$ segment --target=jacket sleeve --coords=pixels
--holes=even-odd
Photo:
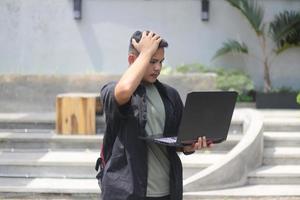
[[[126,118],[130,107],[130,101],[124,105],[120,106],[118,104],[115,98],[114,93],[116,83],[112,82],[103,86],[100,93],[101,99],[103,105],[104,111],[106,118],[111,119],[119,119]]]
[[[112,153],[113,146],[114,144],[120,128],[120,124],[122,120],[122,119],[126,119],[129,107],[129,103],[126,104],[122,106],[119,106],[115,99],[114,94],[114,90],[116,83],[115,85],[114,81],[103,86],[100,93],[100,97],[103,105],[103,108],[105,116],[106,124],[106,128],[103,140],[101,154],[100,158],[101,164],[101,169],[99,175],[99,179],[102,179],[104,167],[110,158]]]

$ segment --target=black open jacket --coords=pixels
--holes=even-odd
[[[101,98],[106,119],[106,129],[103,141],[101,170],[97,177],[98,177],[102,192],[102,200],[141,200],[146,196],[148,167],[147,160],[147,143],[143,140],[139,139],[140,136],[146,136],[145,126],[147,119],[146,90],[143,85],[139,85],[137,89],[128,103],[119,107],[114,97],[114,90],[116,83],[112,82],[105,85],[101,90]],[[182,114],[183,106],[181,99],[177,91],[168,85],[156,81],[155,84],[160,94],[165,107],[166,114],[164,132],[164,136],[177,136],[179,126]],[[172,200],[182,200],[182,165],[174,147],[167,147],[170,161],[170,194]]]

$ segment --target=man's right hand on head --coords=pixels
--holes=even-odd
[[[159,35],[154,33],[151,30],[147,35],[147,33],[145,30],[142,34],[142,37],[140,41],[138,42],[137,43],[135,39],[132,39],[132,44],[134,47],[139,53],[140,54],[148,54],[151,56],[157,51],[159,44],[162,39]]]
[[[149,67],[151,58],[157,51],[162,38],[158,35],[152,32],[148,32],[144,31],[141,36],[141,38],[138,43],[134,38],[131,42],[133,46],[139,53],[139,55],[133,55],[134,59],[131,60],[130,67],[127,69],[118,82],[115,88],[114,95],[118,105],[123,105],[127,103],[138,86],[143,79],[146,72]]]

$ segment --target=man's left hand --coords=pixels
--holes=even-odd
[[[191,145],[183,147],[183,152],[186,153],[191,153],[197,150],[198,150],[206,148],[210,148],[212,146],[212,142],[208,140],[207,140],[205,136],[201,137],[199,137],[197,142],[196,142]]]

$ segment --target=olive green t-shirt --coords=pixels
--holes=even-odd
[[[169,195],[170,191],[169,185],[170,179],[169,172],[170,174],[170,164],[167,153],[167,150],[165,146],[154,143],[150,142],[152,143],[147,143],[148,151],[148,166],[147,197],[159,197]],[[152,84],[147,84],[146,87],[147,116],[147,123],[145,128],[148,135],[162,134],[164,130],[165,118],[165,110],[163,102],[159,93],[155,86]]]

